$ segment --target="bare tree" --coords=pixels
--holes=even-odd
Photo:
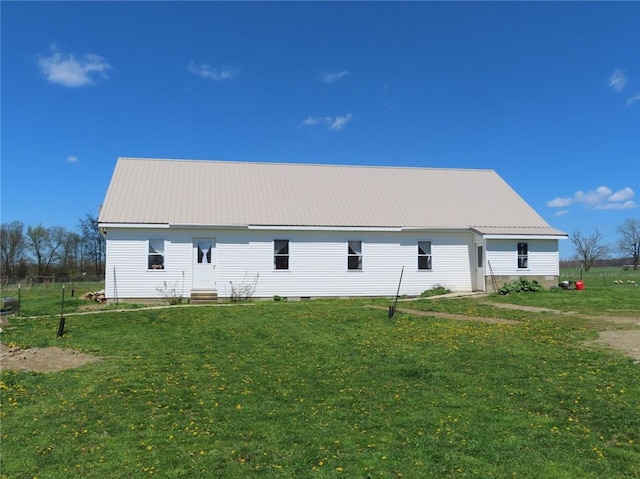
[[[61,264],[59,265],[64,273],[70,275],[74,273],[78,273],[82,257],[82,238],[77,232],[66,232],[60,253]]]
[[[592,235],[582,236],[579,230],[575,230],[569,240],[574,244],[574,258],[580,261],[585,271],[588,271],[593,265],[595,261],[606,258],[609,253],[609,249],[606,245],[602,244],[603,238],[602,234],[596,229]]]
[[[617,227],[617,232],[620,236],[620,237],[617,243],[617,250],[626,257],[632,258],[634,270],[637,270],[640,258],[640,219],[634,218],[626,219],[625,222]]]
[[[97,217],[87,213],[83,219],[80,219],[78,224],[84,245],[86,255],[92,259],[94,265],[95,273],[98,276],[104,272],[104,268],[106,253],[106,241],[99,228]]]
[[[24,260],[25,256],[26,244],[24,233],[24,226],[22,222],[18,221],[14,221],[10,223],[3,223],[0,228],[0,249],[2,272],[2,277],[15,277],[20,263]]]
[[[27,231],[27,244],[34,256],[37,266],[37,271],[39,276],[50,274],[52,264],[57,258],[59,251],[63,245],[66,234],[66,230],[62,227],[57,227],[45,228],[41,224],[34,227],[28,226]]]

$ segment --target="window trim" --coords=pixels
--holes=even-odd
[[[525,270],[529,269],[529,257],[528,242],[517,242],[517,270]],[[523,264],[523,266],[520,265]]]
[[[363,240],[347,240],[347,271],[363,271]],[[351,258],[359,258],[358,264],[358,268],[351,268]],[[351,247],[353,243],[358,243],[359,248],[357,249],[360,251],[357,251]],[[352,249],[357,252],[351,253]]]
[[[164,271],[166,267],[165,265],[166,259],[166,240],[157,238],[151,238],[147,240],[147,271]],[[161,263],[151,262],[152,257],[161,257]],[[152,252],[152,247],[155,246],[161,246],[161,250],[155,249],[157,250]]]
[[[290,239],[273,239],[273,271],[290,271]],[[279,253],[277,247],[277,242],[286,242],[286,253]],[[286,258],[286,268],[278,267],[278,259],[282,258]]]
[[[417,271],[433,271],[433,262],[432,245],[432,241],[417,241]],[[428,253],[421,253],[421,244],[428,244]],[[421,258],[426,258],[427,264],[426,268],[421,267]]]

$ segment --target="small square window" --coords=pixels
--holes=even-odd
[[[164,269],[164,240],[154,239],[150,239],[148,242],[148,269],[155,270],[159,270]]]
[[[362,270],[362,241],[348,241],[348,270]]]
[[[418,241],[418,270],[431,270],[432,268],[431,241]]]
[[[289,240],[274,240],[274,269],[279,270],[289,270]]]
[[[528,268],[528,243],[518,243],[517,248],[517,263],[518,269],[524,269]]]

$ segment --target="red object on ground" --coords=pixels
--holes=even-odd
[[[578,290],[583,290],[585,289],[584,282],[582,281],[576,281],[575,286],[577,291]]]

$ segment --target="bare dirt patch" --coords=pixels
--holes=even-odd
[[[628,356],[640,361],[640,330],[618,330],[614,331],[600,331],[598,339],[593,343],[606,345],[623,353]]]
[[[52,372],[75,368],[91,363],[99,361],[99,357],[69,349],[56,347],[38,348],[37,347],[31,348],[10,347],[4,344],[0,344],[0,370],[8,369],[18,371]]]
[[[487,303],[480,303],[482,304],[503,309],[525,311],[527,312],[544,313],[562,314],[573,315],[577,313],[570,311],[565,312],[548,308],[531,306],[511,304],[509,303],[503,303],[489,302]]]

